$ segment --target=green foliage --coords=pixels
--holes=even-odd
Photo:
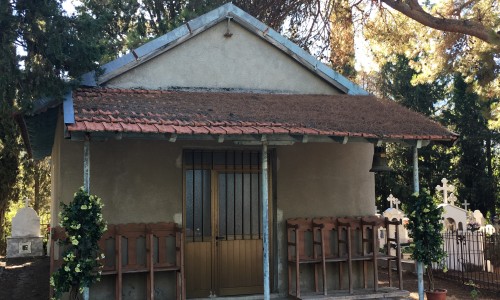
[[[427,82],[431,83],[437,81],[440,77],[459,72],[477,93],[489,97],[499,94],[500,90],[499,62],[500,54],[498,41],[489,43],[472,36],[451,32],[436,30],[422,24],[402,14],[396,13],[389,9],[381,9],[373,13],[367,9],[370,16],[363,26],[363,33],[370,43],[370,47],[376,60],[382,65],[388,60],[392,59],[394,54],[402,54],[411,60],[411,67],[419,72],[412,80],[414,84]],[[473,0],[469,1],[422,1],[423,10],[443,20],[450,19],[458,19],[481,23],[485,30],[498,31],[500,22],[500,7],[497,0]],[[464,23],[464,27],[470,27],[470,25]]]
[[[19,183],[24,161],[19,130],[14,116],[32,112],[34,100],[45,97],[60,101],[70,87],[78,82],[79,76],[84,73],[97,68],[106,47],[102,28],[103,24],[87,14],[68,16],[62,9],[60,0],[29,1],[14,0],[10,1],[0,1],[0,175],[0,253],[4,248],[2,244],[5,225],[4,217],[10,203],[17,201],[20,192]]]
[[[17,126],[12,115],[16,111],[13,100],[16,94],[16,88],[11,79],[19,74],[16,63],[16,52],[14,42],[16,38],[15,27],[12,14],[12,8],[9,1],[0,1],[0,28],[2,28],[0,36],[0,254],[4,252],[5,246],[5,236],[4,231],[5,225],[5,215],[10,200],[16,197],[16,181],[19,170],[19,154],[21,147]]]
[[[442,235],[443,225],[441,221],[443,211],[442,207],[438,207],[430,194],[426,190],[418,195],[413,195],[409,203],[409,221],[407,228],[409,231],[409,235],[413,240],[412,246],[413,252],[411,258],[423,263],[427,266],[427,271],[429,282],[429,286],[430,290],[434,290],[432,271],[432,263],[442,263],[444,258],[446,257],[446,253],[443,248],[443,239]]]
[[[378,80],[377,89],[380,96],[394,100],[402,105],[436,120],[442,121],[437,112],[437,104],[445,98],[445,90],[446,82],[445,78],[437,82],[431,83],[412,85],[411,80],[418,73],[409,66],[409,60],[405,57],[400,55],[383,65]],[[404,147],[398,144],[390,144],[386,147],[390,165],[395,172],[376,174],[376,194],[380,196],[378,200],[380,208],[388,208],[388,202],[384,200],[391,194],[396,195],[402,202],[403,209],[406,209],[408,201],[413,192],[413,149],[409,147]],[[436,186],[443,177],[448,177],[452,168],[452,154],[445,146],[433,144],[419,149],[419,175],[421,186]]]
[[[412,78],[420,74],[410,67],[410,61],[403,56],[396,56],[382,67],[378,81],[377,89],[380,95],[393,100],[413,110],[421,113],[441,123],[460,135],[456,144],[452,147],[445,147],[436,143],[419,149],[419,177],[421,185],[433,187],[440,184],[442,177],[454,182],[457,187],[456,195],[461,202],[467,200],[473,209],[478,209],[493,216],[498,205],[497,184],[499,179],[498,140],[496,131],[488,127],[488,117],[491,112],[491,104],[498,100],[481,98],[460,75],[444,77],[433,83],[412,84]],[[402,200],[402,207],[406,210],[409,198],[412,193],[413,171],[412,156],[413,148],[389,143],[387,150],[390,165],[395,171],[390,173],[376,174],[376,192],[380,209],[388,206],[386,199],[391,192]],[[433,188],[431,195],[436,192]]]
[[[443,114],[448,119],[451,126],[460,136],[454,149],[454,154],[458,157],[457,164],[455,169],[456,177],[460,182],[457,186],[458,194],[461,199],[467,199],[472,205],[474,209],[479,209],[484,213],[489,212],[494,215],[495,193],[495,180],[493,177],[493,163],[492,159],[494,148],[494,141],[492,140],[494,132],[488,128],[487,115],[490,109],[490,103],[481,100],[477,94],[473,92],[471,86],[467,84],[460,75],[456,75],[454,79],[452,95],[450,101],[453,109],[447,111]]]
[[[479,296],[480,294],[480,290],[479,292],[478,287],[472,280],[468,280],[470,281],[464,284],[467,286],[469,286],[473,289],[470,291],[470,295],[472,299],[477,299]]]
[[[101,199],[94,195],[90,195],[81,188],[74,196],[73,201],[68,204],[61,203],[62,210],[60,214],[60,224],[65,230],[68,237],[61,242],[65,248],[63,255],[63,264],[51,277],[51,285],[54,286],[55,298],[59,299],[63,293],[72,290],[82,292],[83,288],[88,287],[95,282],[100,280],[100,270],[101,265],[99,259],[105,258],[100,252],[98,242],[107,228],[106,223],[103,219],[101,210],[103,206]]]

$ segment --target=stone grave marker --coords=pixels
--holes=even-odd
[[[7,237],[7,258],[31,257],[36,256],[43,256],[43,248],[42,237],[40,233],[40,219],[35,210],[29,207],[29,199],[25,199],[25,207],[20,209],[12,220],[12,224],[11,237]]]

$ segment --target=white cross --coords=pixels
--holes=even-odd
[[[464,201],[466,202],[461,203],[464,205],[466,212],[468,210],[468,206],[471,204],[467,202],[467,200]]]
[[[457,199],[455,195],[453,194],[455,193],[451,193],[449,196],[448,200],[451,205],[455,206],[455,201],[457,201]]]
[[[394,204],[394,200],[397,200],[397,198],[395,198],[391,193],[387,199],[390,203],[390,208],[393,208]]]
[[[25,206],[26,208],[30,206],[29,205],[30,199],[28,199],[27,196],[24,200],[25,202]]]
[[[395,205],[397,210],[399,210],[399,204],[402,202],[396,198],[393,200],[393,202]]]
[[[446,204],[448,203],[448,192],[454,192],[455,188],[452,184],[448,185],[448,180],[445,178],[444,177],[441,181],[443,185],[441,186],[436,186],[436,190],[438,191],[442,191],[443,193],[443,203]]]

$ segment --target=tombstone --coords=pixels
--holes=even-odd
[[[12,220],[12,224],[11,237],[7,237],[7,258],[31,257],[36,256],[44,256],[42,238],[40,234],[40,219],[35,210],[28,206],[29,199],[25,199],[25,207],[19,210],[16,215]]]
[[[480,230],[482,232],[483,232],[488,235],[492,235],[496,233],[496,230],[494,226],[490,224],[488,224],[486,225],[481,227]]]
[[[483,226],[487,224],[486,219],[485,219],[483,214],[478,210],[475,210],[473,213],[473,218],[474,218],[476,223],[477,223],[481,226]]]
[[[457,230],[462,231],[466,230],[468,222],[467,221],[467,212],[462,208],[449,204],[440,204],[439,207],[443,207],[444,211],[443,210],[442,218],[444,227],[443,230]]]
[[[442,186],[436,186],[436,190],[439,192],[442,191],[443,193],[443,202],[444,204],[448,204],[448,192],[453,193],[450,195],[453,195],[455,188],[453,185],[449,184],[448,185],[448,180],[445,178],[444,178],[440,181],[442,182]],[[452,197],[452,200],[454,200],[457,199]]]
[[[439,204],[438,207],[442,207],[444,211],[442,215],[443,225],[443,230],[448,231],[456,231],[454,230],[463,231],[466,229],[468,223],[467,218],[467,210],[462,208],[456,205],[459,203],[457,198],[454,194],[455,188],[452,184],[448,184],[448,179],[444,178],[440,181],[442,182],[442,186],[436,186],[436,189],[438,192],[442,192],[443,203]],[[466,208],[469,203],[466,201],[463,203]]]
[[[408,243],[409,241],[408,231],[404,225],[405,220],[407,224],[408,217],[407,219],[404,212],[399,209],[399,204],[402,202],[397,198],[395,198],[391,193],[387,199],[390,204],[390,207],[384,211],[382,215],[392,221],[396,220],[401,223],[398,230],[401,243]],[[383,228],[379,229],[379,233],[380,245],[382,248],[385,244],[385,240],[383,237],[388,234],[392,237],[396,236],[395,235],[395,226],[390,226],[391,232],[387,233]],[[395,255],[395,250],[391,248],[391,253]]]

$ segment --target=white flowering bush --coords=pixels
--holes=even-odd
[[[63,261],[62,266],[50,277],[50,283],[54,288],[54,299],[60,299],[63,293],[72,291],[70,295],[73,299],[77,299],[78,295],[82,293],[84,287],[90,287],[92,284],[100,279],[101,267],[99,260],[104,258],[104,255],[100,253],[98,242],[107,228],[106,223],[103,219],[102,214],[102,209],[103,205],[100,198],[89,194],[82,187],[78,192],[74,194],[74,200],[68,204],[61,203],[62,210],[59,214],[60,221],[59,225],[65,229],[67,236],[61,243],[64,249],[62,257]]]

